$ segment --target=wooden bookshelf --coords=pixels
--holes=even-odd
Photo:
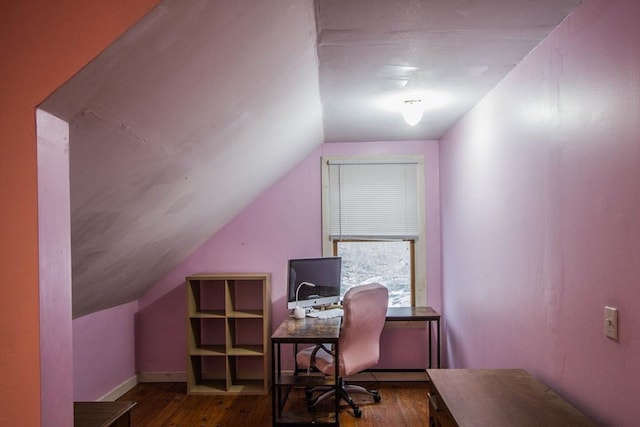
[[[237,274],[198,274],[186,277],[187,303],[187,394],[246,394],[263,395],[269,392],[269,350],[268,342],[270,327],[270,276],[266,274]]]

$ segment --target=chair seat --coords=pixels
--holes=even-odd
[[[322,348],[315,354],[315,367],[322,372],[327,373],[334,372],[334,356]],[[311,365],[311,356],[316,346],[312,346],[301,350],[297,353],[296,358],[297,364],[299,368],[308,369]],[[344,369],[341,365],[339,375],[344,376]]]

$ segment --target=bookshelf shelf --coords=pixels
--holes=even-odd
[[[187,390],[189,394],[267,394],[269,390],[268,371],[268,344],[270,317],[270,276],[266,274],[237,274],[199,274],[186,277],[187,301],[187,353]]]

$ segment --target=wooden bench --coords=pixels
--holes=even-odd
[[[74,427],[129,427],[131,424],[131,410],[136,404],[136,402],[124,401],[105,402],[101,401],[99,402],[74,402]]]

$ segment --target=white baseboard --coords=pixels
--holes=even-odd
[[[138,384],[138,376],[133,376],[125,381],[114,389],[100,398],[99,401],[115,401]]]
[[[166,382],[187,382],[187,372],[140,372],[138,375],[138,381],[141,383]]]
[[[346,381],[359,382],[414,382],[412,381],[422,382],[429,381],[429,378],[425,371],[367,371],[352,375],[345,378]],[[288,375],[293,375],[293,371],[283,371],[283,374]]]
[[[347,377],[345,381],[362,381],[385,382],[411,382],[416,381],[421,382],[430,380],[429,379],[425,371],[367,371]]]
[[[428,377],[425,371],[372,371],[368,371],[348,377],[347,380],[356,381],[388,382],[423,381],[428,381]],[[167,382],[187,382],[187,372],[140,372],[138,375],[138,383]],[[283,371],[283,374],[287,374],[291,375],[293,371]]]

